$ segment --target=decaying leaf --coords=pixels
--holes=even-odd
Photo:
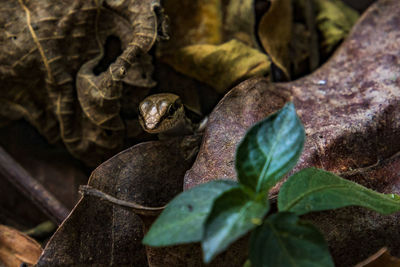
[[[166,14],[168,15],[171,32],[170,33],[170,39],[166,42],[161,43],[161,49],[160,54],[164,51],[174,51],[175,49],[194,44],[219,44],[222,40],[222,24],[221,1],[217,0],[196,0],[190,1],[168,0],[163,5]]]
[[[139,144],[118,154],[101,165],[93,172],[88,183],[89,187],[70,215],[59,228],[47,245],[39,261],[37,266],[84,265],[112,265],[147,266],[147,262],[145,249],[141,242],[143,235],[143,224],[141,218],[134,213],[138,211],[143,215],[147,214],[154,219],[154,214],[158,214],[166,203],[182,190],[184,172],[191,166],[199,146],[200,136],[186,136],[164,141],[153,141]]]
[[[225,7],[224,30],[224,39],[227,40],[236,39],[241,41],[247,45],[254,48],[258,48],[259,46],[256,39],[255,28],[256,30],[256,22],[255,13],[254,0],[230,0]]]
[[[356,22],[359,16],[357,12],[345,4],[340,0],[314,0],[317,15],[316,18],[316,24],[322,36],[321,45],[321,49],[325,55],[330,54],[337,45],[347,36],[355,22]]]
[[[79,0],[71,2],[35,1],[4,1],[0,13],[0,24],[4,29],[0,34],[1,45],[0,50],[0,80],[5,90],[1,90],[0,97],[3,106],[0,110],[2,118],[9,120],[24,118],[32,124],[52,143],[61,140],[72,154],[89,165],[96,165],[120,149],[124,135],[124,125],[119,113],[124,80],[131,84],[134,79],[137,85],[148,87],[154,85],[151,76],[152,69],[148,67],[149,58],[144,55],[150,50],[157,38],[164,38],[164,19],[159,1],[110,1],[85,1]],[[121,40],[122,52],[111,65],[95,75],[94,69],[104,56],[103,45],[109,36],[115,36]],[[76,90],[80,98],[76,99]]]
[[[0,265],[7,267],[12,267],[19,266],[23,263],[30,265],[36,264],[42,251],[41,247],[35,240],[20,232],[15,229],[2,225],[0,225]]]
[[[174,54],[165,56],[168,62],[177,70],[206,83],[214,87],[218,93],[223,93],[238,81],[254,76],[263,76],[269,72],[270,63],[268,57],[261,52],[246,45],[239,41],[232,39],[231,41],[218,45],[210,45],[208,44],[187,46],[178,50]]]
[[[219,93],[224,93],[231,87],[237,83],[254,75],[268,75],[270,66],[269,59],[258,48],[255,33],[255,20],[254,1],[233,0],[227,1],[220,1],[210,0],[208,1],[192,1],[184,4],[180,1],[166,1],[165,11],[170,17],[172,32],[170,42],[162,43],[158,52],[159,59],[173,67],[177,71],[210,85]]]
[[[356,267],[399,267],[400,265],[400,259],[392,256],[391,255],[386,247],[384,247],[377,252],[373,255],[369,257],[365,260],[354,266]]]
[[[272,0],[270,7],[261,20],[258,29],[258,34],[261,42],[265,50],[271,59],[271,61],[279,67],[283,71],[287,78],[290,78],[289,69],[289,44],[292,37],[291,33],[292,31],[292,5],[291,0]]]
[[[296,0],[292,2],[293,15],[292,34],[289,47],[290,60],[290,73],[293,80],[313,71],[332,54],[333,51],[348,34],[358,18],[358,14],[352,9],[340,0],[331,1],[329,0]]]
[[[250,126],[283,106],[286,101],[292,100],[305,127],[307,136],[304,151],[295,171],[308,166],[313,166],[334,172],[383,193],[400,193],[398,173],[400,169],[399,153],[400,147],[398,140],[400,133],[400,90],[399,18],[400,6],[396,0],[382,0],[372,6],[354,28],[352,33],[330,61],[312,75],[290,83],[269,84],[265,79],[252,79],[242,83],[225,96],[210,115],[209,122],[200,151],[195,163],[185,176],[185,189],[215,179],[235,178],[234,157],[236,146]],[[348,208],[309,217],[324,231],[332,250],[334,260],[341,266],[348,266],[354,264],[372,252],[385,245],[390,245],[391,251],[400,251],[400,237],[396,228],[400,215],[394,215],[385,217],[360,209]],[[272,191],[271,197],[275,197],[279,186]],[[353,243],[364,244],[355,248]]]
[[[204,58],[221,47],[233,40],[241,41],[244,45],[236,52],[245,57],[252,53],[252,47],[262,56],[255,32],[256,26],[255,1],[231,0],[229,1],[192,1],[183,5],[178,1],[167,1],[165,6],[166,12],[170,16],[172,33],[170,41],[162,44],[158,52],[159,59],[172,66],[175,70],[212,86],[220,93],[224,93],[238,82],[250,77],[250,74],[243,76],[248,70],[248,66],[237,64],[236,69],[236,75],[230,76],[231,82],[219,83],[221,77],[215,76],[219,69],[230,68],[232,60],[220,60],[220,57],[210,57],[205,65]],[[333,1],[325,0],[298,0],[293,2],[289,0],[273,0],[258,24],[258,38],[268,56],[268,62],[262,75],[268,75],[270,71],[270,62],[271,60],[282,73],[278,80],[288,80],[291,76],[298,77],[316,69],[319,63],[319,45],[317,35],[317,26],[323,35],[322,44],[323,55],[327,57],[337,45],[346,36],[358,17],[357,13],[338,0]],[[293,14],[293,5],[299,7],[295,11],[302,14]],[[302,21],[296,21],[300,17]]]
[[[289,46],[289,55],[291,59],[292,75],[293,78],[296,78],[305,74],[309,72],[311,66],[310,61],[310,57],[311,55],[310,50],[311,34],[303,24],[299,23],[294,23],[292,29],[292,38],[291,42]]]

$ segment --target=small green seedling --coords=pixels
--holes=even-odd
[[[294,167],[302,151],[305,138],[304,129],[292,103],[288,103],[284,108],[256,124],[250,129],[239,145],[236,154],[236,167],[238,182],[227,180],[216,180],[193,188],[180,194],[172,200],[154,223],[142,242],[150,246],[169,246],[194,242],[201,242],[204,263],[209,263],[217,255],[227,249],[229,245],[251,231],[249,255],[249,260],[246,264],[254,267],[279,266],[334,266],[327,244],[322,235],[313,225],[299,218],[299,216],[311,212],[334,209],[352,205],[365,207],[383,214],[389,214],[400,211],[400,196],[392,194],[381,194],[322,170],[313,168],[304,169],[291,176],[281,187],[278,197],[278,212],[268,216],[269,208],[268,191]]]

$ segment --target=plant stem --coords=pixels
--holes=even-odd
[[[0,173],[22,193],[26,196],[43,212],[54,222],[58,225],[66,218],[70,211],[62,204],[48,191],[37,181],[17,162],[0,146]]]

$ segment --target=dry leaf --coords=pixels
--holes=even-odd
[[[224,30],[224,40],[228,41],[232,39],[240,40],[247,45],[254,48],[258,49],[259,47],[257,42],[255,33],[256,23],[255,13],[254,0],[230,0],[225,7]]]
[[[87,194],[82,197],[69,216],[59,228],[47,245],[39,261],[38,266],[92,265],[147,266],[147,262],[145,249],[141,242],[143,235],[143,227],[141,218],[134,213],[138,211],[120,203],[134,203],[142,214],[148,212],[154,217],[154,211],[157,215],[166,203],[182,190],[184,172],[191,166],[199,146],[200,136],[186,136],[164,141],[153,141],[139,144],[118,154],[102,164],[93,172],[88,183],[90,187]]]
[[[400,259],[392,256],[391,255],[388,250],[384,247],[374,254],[362,262],[358,263],[355,267],[400,267]]]
[[[258,34],[261,42],[265,50],[271,59],[273,63],[279,67],[283,71],[287,78],[290,78],[289,69],[289,44],[291,39],[292,23],[292,11],[291,0],[271,0],[271,5],[269,9],[261,19],[258,30]]]
[[[42,248],[35,240],[20,232],[12,228],[0,224],[0,265],[3,264],[7,267],[14,267],[19,266],[23,263],[30,265],[36,264],[42,252]]]
[[[223,93],[233,85],[242,80],[255,76],[264,76],[269,72],[270,64],[267,56],[261,52],[248,46],[241,42],[236,40],[232,40],[220,45],[193,45],[182,48],[171,55],[165,55],[169,64],[173,66],[178,71],[196,79],[204,82],[215,88],[218,93]]]
[[[159,51],[161,54],[165,52],[171,52],[178,48],[195,44],[219,44],[222,40],[222,20],[221,1],[217,0],[194,0],[190,1],[168,0],[163,5],[166,14],[168,15],[171,32],[169,41],[160,44],[161,51]]]
[[[400,56],[399,52],[400,36],[399,20],[400,6],[397,0],[383,0],[373,5],[354,28],[353,32],[335,54],[333,58],[322,67],[311,75],[293,82],[272,84],[261,78],[249,80],[240,84],[224,97],[211,114],[199,154],[192,168],[185,175],[185,185],[186,189],[211,180],[225,178],[235,179],[234,155],[237,144],[251,125],[277,110],[287,101],[292,100],[305,127],[307,136],[304,151],[295,170],[310,166],[322,168],[339,174],[380,192],[400,194],[400,182],[398,174],[400,170],[399,144],[400,128]],[[336,263],[340,266],[348,266],[356,263],[372,252],[387,244],[394,251],[400,251],[400,236],[397,228],[400,215],[384,216],[363,209],[349,208],[315,215],[309,217],[325,234],[329,242]],[[279,186],[272,190],[271,197],[275,197]]]
[[[254,1],[233,0],[223,1],[209,0],[205,1],[191,1],[183,3],[182,1],[166,1],[165,8],[166,12],[170,17],[172,32],[170,42],[162,43],[158,52],[159,59],[173,67],[177,71],[211,86],[219,93],[224,93],[234,85],[243,80],[253,76],[261,76],[269,73],[270,64],[268,57],[258,49],[255,33],[255,18]]]
[[[340,0],[314,0],[317,15],[316,18],[316,24],[322,36],[321,44],[321,48],[324,54],[326,55],[330,54],[343,39],[347,36],[355,22],[356,22],[359,16],[357,12],[345,4]]]
[[[310,67],[310,48],[311,36],[309,32],[303,24],[299,23],[294,23],[292,31],[292,39],[290,45],[289,53],[291,60],[292,73],[292,78],[297,78],[303,76],[307,73],[309,73]]]
[[[149,51],[157,39],[164,37],[164,19],[159,2],[151,0],[141,1],[89,1],[79,0],[71,2],[37,1],[22,1],[4,1],[0,14],[0,24],[4,29],[0,34],[0,82],[6,90],[0,90],[0,101],[2,105],[0,118],[11,120],[24,118],[37,128],[52,144],[61,140],[72,154],[89,165],[94,166],[108,158],[121,148],[124,137],[124,125],[119,113],[124,80],[128,82],[144,74],[143,78],[136,82],[142,86],[152,86],[151,73],[152,69],[148,65],[149,59],[141,56]],[[100,73],[94,74],[95,66],[103,59],[103,45],[111,35],[121,40],[122,54],[112,60],[115,62]],[[80,75],[76,76],[81,68]],[[79,100],[76,96],[78,91]]]

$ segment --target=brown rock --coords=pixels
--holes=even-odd
[[[330,61],[312,74],[302,79],[288,83],[269,84],[263,79],[253,79],[243,82],[227,94],[210,115],[209,122],[197,160],[185,176],[185,189],[216,179],[223,178],[235,179],[234,152],[238,143],[250,126],[280,108],[287,101],[293,101],[306,130],[307,137],[303,153],[295,169],[297,171],[305,167],[312,166],[331,171],[381,192],[390,193],[400,193],[399,169],[400,133],[400,48],[400,5],[398,1],[390,0],[382,0],[373,5],[362,17],[350,35]],[[310,216],[324,232],[327,237],[337,264],[343,266],[354,264],[386,245],[392,248],[393,255],[400,255],[400,233],[395,228],[400,215],[382,216],[359,208],[349,208],[330,212],[325,212]],[[279,188],[279,184],[271,192],[271,197],[275,198]]]

